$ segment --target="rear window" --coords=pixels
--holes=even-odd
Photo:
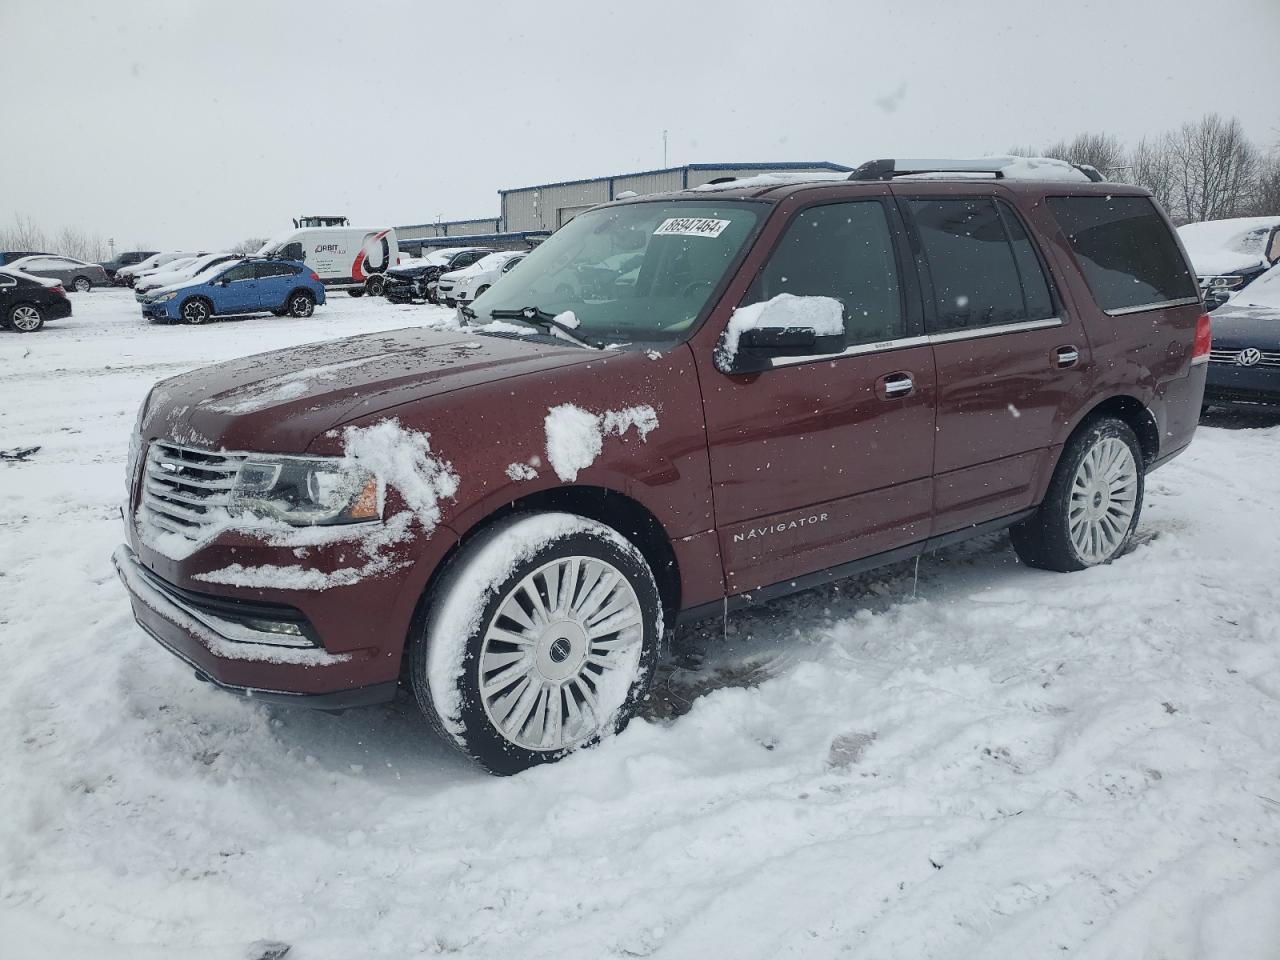
[[[1069,240],[1096,301],[1107,312],[1128,312],[1198,299],[1197,283],[1187,267],[1171,231],[1148,197],[1073,196],[1049,198],[1048,203]]]

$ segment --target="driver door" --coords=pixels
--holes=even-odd
[[[703,350],[699,357],[717,527],[728,595],[750,592],[889,551],[914,552],[929,534],[936,391],[933,355],[923,334],[918,296],[902,265],[910,263],[900,222],[885,190],[883,196],[803,207],[791,217],[740,305],[768,300],[780,294],[833,297],[843,304],[847,347],[838,353],[809,357],[775,357],[761,373],[724,373]]]

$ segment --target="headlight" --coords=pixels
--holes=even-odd
[[[175,292],[164,294],[155,298],[152,302],[157,303],[162,303],[174,300],[179,295]]]
[[[241,466],[232,493],[232,507],[267,518],[280,520],[296,526],[345,524],[379,519],[381,512],[379,484],[373,474],[347,461],[336,458],[277,457],[253,455]]]

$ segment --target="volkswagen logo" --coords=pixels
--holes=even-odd
[[[1256,348],[1246,348],[1239,353],[1236,358],[1236,363],[1241,366],[1246,367],[1251,367],[1260,362],[1262,358],[1262,354],[1260,350]]]

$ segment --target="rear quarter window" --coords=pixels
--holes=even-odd
[[[1184,260],[1170,228],[1147,197],[1117,196],[1048,197],[1049,206],[1067,237],[1097,304],[1108,313],[1130,312],[1198,300],[1198,286]]]

